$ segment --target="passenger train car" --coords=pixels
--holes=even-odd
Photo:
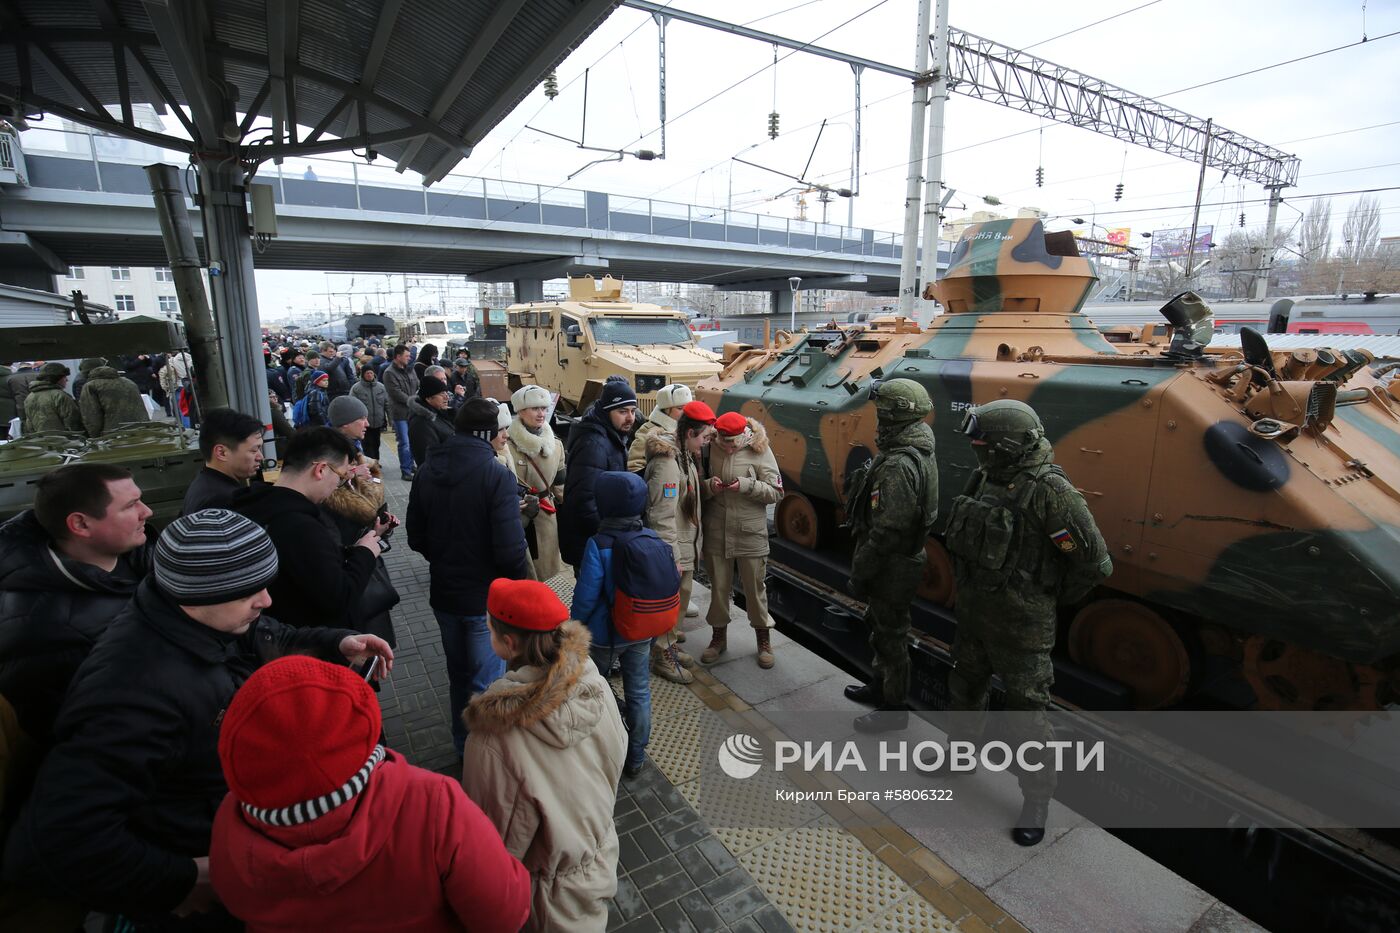
[[[1308,296],[1260,301],[1231,301],[1207,299],[1215,317],[1216,334],[1235,334],[1244,326],[1275,333],[1375,335],[1400,335],[1400,296],[1351,297]],[[1159,300],[1116,302],[1085,306],[1081,311],[1100,328],[1160,323]]]

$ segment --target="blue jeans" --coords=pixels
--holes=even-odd
[[[463,751],[467,731],[462,715],[472,695],[485,691],[490,684],[506,673],[506,663],[495,654],[491,647],[489,624],[485,615],[477,616],[456,615],[433,610],[440,630],[449,681],[449,699],[451,728],[454,746],[460,755]]]
[[[627,766],[639,766],[644,762],[651,729],[650,651],[651,639],[609,646],[594,646],[589,649],[595,665],[605,677],[615,657],[620,661],[624,691],[625,714],[624,719],[628,734],[628,746],[626,762]]]
[[[409,441],[408,426],[408,420],[394,420],[392,423],[397,442],[397,453],[400,464],[401,474],[408,474],[414,472],[415,465]]]

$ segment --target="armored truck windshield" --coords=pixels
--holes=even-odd
[[[621,344],[687,346],[694,344],[694,337],[684,321],[671,317],[624,317],[598,316],[590,319],[595,341],[600,344],[616,343]]]

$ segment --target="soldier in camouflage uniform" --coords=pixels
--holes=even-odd
[[[980,464],[962,495],[954,499],[944,534],[957,581],[957,626],[949,686],[953,710],[981,711],[986,704],[991,675],[999,674],[1005,687],[1005,709],[1038,714],[1018,724],[1019,740],[1051,741],[1054,735],[1047,716],[1053,673],[1050,654],[1055,638],[1058,605],[1079,601],[1113,569],[1106,546],[1084,499],[1053,460],[1053,451],[1037,413],[1023,402],[1003,398],[970,410],[960,429],[970,439]],[[1043,838],[1046,815],[1055,784],[1055,771],[1047,767],[1019,774],[1025,804],[1012,835],[1018,845],[1034,845]]]
[[[923,420],[933,408],[925,387],[905,378],[871,384],[871,394],[877,413],[877,456],[852,476],[846,500],[856,544],[848,586],[852,595],[867,602],[865,621],[869,625],[875,676],[871,684],[847,686],[845,696],[858,702],[877,704],[877,709],[854,720],[856,730],[873,733],[907,726],[906,700],[910,678],[908,644],[911,602],[925,566],[925,543],[938,513],[938,485],[934,434]]]

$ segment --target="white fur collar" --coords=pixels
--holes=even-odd
[[[516,416],[508,427],[508,438],[521,452],[537,460],[553,452],[555,438],[547,423],[538,435],[532,432]]]

